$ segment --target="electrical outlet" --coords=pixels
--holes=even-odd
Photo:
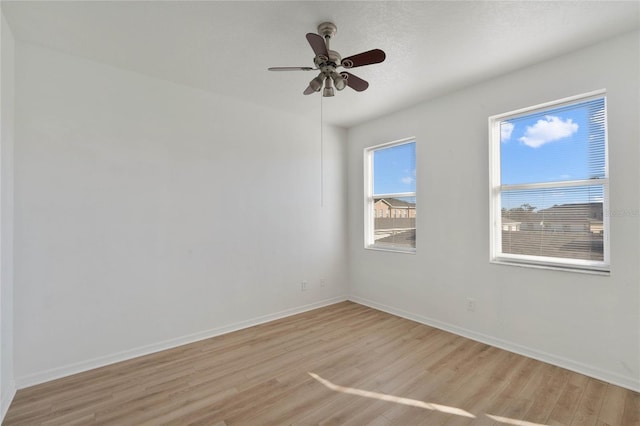
[[[324,279],[320,279],[320,285],[321,287],[325,287],[326,285],[326,280]]]
[[[476,309],[476,303],[475,299],[469,298],[467,298],[467,310],[471,312],[474,312]]]
[[[307,281],[302,281],[301,284],[301,291],[306,291],[307,289],[307,285],[308,285]]]

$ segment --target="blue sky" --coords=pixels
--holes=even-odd
[[[598,121],[599,113],[603,113],[604,101],[592,101],[568,108],[559,108],[545,113],[535,114],[502,122],[500,151],[502,184],[520,184],[540,182],[553,182],[589,179],[595,177],[603,177],[603,170],[604,161],[596,161],[601,157],[598,143],[590,143],[589,138],[603,135],[604,124]],[[541,209],[557,204],[563,204],[602,201],[602,189],[598,186],[588,187],[551,189],[543,191],[522,191],[503,193],[503,207],[510,208],[526,203]]]
[[[415,149],[415,142],[404,144],[377,150],[373,152],[374,188],[374,194],[385,194],[411,192],[416,192],[416,172]]]
[[[501,123],[501,184],[515,184],[586,179],[589,178],[588,161],[589,150],[588,137],[588,113],[586,108],[554,114],[529,116]]]

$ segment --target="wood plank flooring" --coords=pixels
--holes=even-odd
[[[247,329],[71,376],[18,391],[3,425],[216,425],[281,425],[300,424],[351,425],[592,425],[625,426],[640,425],[640,394],[547,364],[350,302],[344,302]]]

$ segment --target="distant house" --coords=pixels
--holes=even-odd
[[[604,228],[602,220],[590,219],[589,222],[589,229],[591,233],[596,234],[602,234]]]
[[[556,205],[546,209],[539,210],[536,214],[540,217],[541,223],[544,229],[559,232],[590,232],[596,234],[601,233],[603,228],[603,203],[573,203],[569,204]]]
[[[589,232],[593,234],[601,234],[603,230],[603,203],[593,202],[595,203],[575,203],[556,205],[545,209],[537,210],[534,208],[518,208],[510,210],[504,210],[502,217],[502,231],[538,231],[567,232]]]
[[[506,218],[502,217],[502,230],[505,231],[520,231],[521,223],[521,222],[516,221]]]
[[[374,216],[377,218],[416,218],[416,204],[393,198],[380,198],[378,199],[374,199]]]

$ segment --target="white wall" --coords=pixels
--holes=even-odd
[[[345,299],[347,286],[346,179],[345,130],[324,128],[324,199],[321,207],[319,100],[310,99],[308,116],[292,116],[20,42],[16,46],[15,249],[15,375],[19,388],[85,369]],[[308,280],[309,290],[301,292],[301,280]]]
[[[635,389],[640,389],[640,312],[638,260],[640,256],[639,173],[639,33],[632,33],[440,98],[362,125],[349,130],[350,293],[351,299]],[[611,275],[605,276],[489,264],[488,116],[602,88],[608,91],[610,173],[611,241]],[[416,255],[398,254],[363,249],[363,151],[365,147],[403,138],[415,135],[417,141],[418,219]],[[466,311],[466,298],[476,299],[476,312]]]
[[[4,416],[15,393],[15,386],[13,372],[13,223],[13,160],[14,124],[14,38],[3,14],[0,19],[0,164],[0,423]]]

